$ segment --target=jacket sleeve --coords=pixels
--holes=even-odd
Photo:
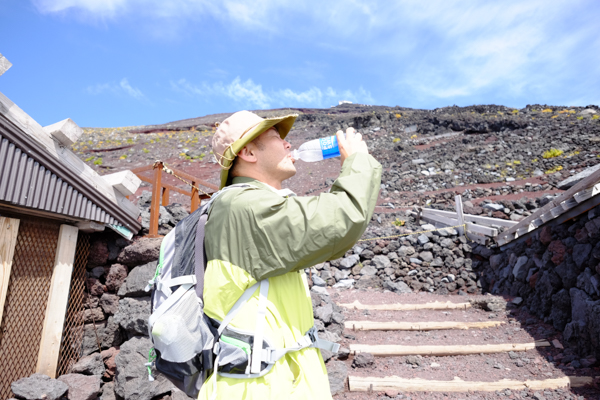
[[[237,226],[242,226],[245,221],[251,224],[235,234],[242,245],[243,240],[239,235],[252,235],[252,239],[245,243],[244,263],[250,274],[258,280],[309,267],[321,262],[342,257],[363,234],[373,214],[379,192],[381,179],[381,166],[371,155],[358,153],[345,160],[340,175],[333,185],[330,192],[316,196],[283,198],[266,190],[248,190],[240,193],[246,206],[237,210],[231,217],[240,220]]]

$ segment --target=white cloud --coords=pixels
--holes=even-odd
[[[361,88],[355,92],[349,90],[337,91],[330,87],[322,90],[316,87],[312,87],[304,91],[300,92],[288,88],[269,91],[264,91],[262,85],[256,83],[251,79],[243,81],[238,77],[228,84],[218,82],[211,84],[205,83],[195,85],[184,79],[171,83],[172,89],[187,95],[199,97],[209,102],[212,97],[227,97],[240,105],[249,107],[266,108],[281,106],[294,107],[326,107],[337,104],[338,100],[349,100],[355,102],[372,103],[373,99],[370,93]]]
[[[144,100],[145,98],[144,94],[142,93],[140,89],[132,87],[129,83],[127,78],[123,78],[119,83],[106,83],[93,85],[87,87],[87,92],[91,94],[96,95],[104,93],[111,93],[117,95],[121,95],[125,94],[138,100]]]
[[[76,13],[91,19],[117,19],[127,17],[143,19],[158,32],[180,32],[185,23],[195,24],[203,18],[219,21],[229,31],[239,31],[262,35],[275,42],[279,38],[291,38],[350,58],[370,60],[374,67],[386,72],[389,86],[381,89],[403,93],[404,98],[437,99],[468,98],[494,92],[513,96],[543,96],[561,89],[574,73],[589,71],[587,82],[593,82],[600,68],[600,30],[592,12],[585,13],[595,3],[585,0],[506,0],[500,3],[481,0],[441,0],[392,2],[381,0],[307,0],[303,2],[288,0],[256,0],[251,4],[246,0],[32,0],[42,13]],[[286,89],[266,94],[249,80],[233,82],[227,85],[203,87],[204,91],[225,93],[229,97],[259,105],[272,103],[279,98],[314,104],[329,101],[324,89],[311,88],[298,92]],[[160,30],[161,25],[174,28]]]

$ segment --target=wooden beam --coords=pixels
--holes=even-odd
[[[6,298],[11,271],[20,220],[4,217],[0,217],[0,324],[1,326],[3,312]]]
[[[12,64],[0,53],[0,76],[4,74],[7,70],[11,68]]]
[[[463,215],[463,210],[462,199],[461,195],[456,195],[455,198],[455,206],[458,225],[462,225],[465,223]],[[464,235],[466,232],[465,228],[461,227],[459,227],[458,229],[457,227],[459,234],[460,234]]]
[[[83,130],[73,121],[69,118],[66,119],[51,125],[46,126],[42,129],[54,138],[65,147],[69,147],[78,140],[81,135],[83,134]]]
[[[93,221],[84,221],[76,224],[77,228],[82,232],[89,233],[99,232],[105,230],[105,224],[97,223]]]
[[[339,306],[352,309],[365,310],[375,310],[398,311],[432,310],[441,310],[458,309],[463,310],[471,308],[471,303],[454,303],[449,301],[445,302],[437,302],[418,304],[412,304],[400,303],[390,304],[368,305],[364,305],[357,300],[352,303],[341,303]]]
[[[566,191],[562,193],[554,199],[531,215],[522,220],[516,225],[501,233],[496,240],[500,239],[504,244],[512,240],[511,237],[517,230],[523,226],[527,226],[531,222],[550,211],[550,210],[559,205],[564,201],[569,199],[574,195],[594,185],[600,181],[600,169],[599,169]],[[509,240],[502,240],[506,238]]]
[[[525,351],[533,349],[537,347],[547,347],[551,345],[548,341],[536,341],[536,342],[512,344],[464,345],[434,346],[436,345],[416,346],[388,345],[372,345],[350,344],[350,353],[355,354],[363,352],[370,353],[376,356],[402,356],[413,355],[442,356],[467,355],[484,353],[485,354],[500,353],[512,351]]]
[[[385,322],[369,321],[345,321],[345,328],[355,330],[389,330],[412,331],[446,330],[451,329],[465,330],[474,328],[476,329],[494,327],[498,326],[504,323],[503,321],[463,322],[457,321],[429,322],[403,322],[389,321]]]
[[[112,174],[104,175],[103,179],[121,193],[126,196],[130,195],[135,194],[141,183],[141,179],[137,175],[132,172],[128,170],[117,172]]]
[[[422,218],[427,220],[431,222],[438,222],[444,224],[448,226],[455,226],[459,225],[458,220],[442,216],[437,214],[431,213],[427,213],[423,210]],[[493,237],[498,235],[498,230],[496,229],[481,225],[477,225],[468,222],[464,224],[467,226],[467,231],[478,233]]]
[[[485,217],[476,215],[466,214],[463,213],[463,217],[465,221],[474,222],[479,224],[488,226],[492,227],[494,226],[511,227],[517,224],[519,222],[515,221],[507,220],[496,218]],[[456,218],[456,213],[454,212],[431,209],[425,208],[423,212],[427,211],[428,214],[431,213],[451,218]]]
[[[154,179],[152,189],[152,193],[150,209],[150,220],[149,233],[146,237],[154,238],[159,237],[158,232],[158,226],[160,211],[160,203],[162,195],[162,186],[161,182],[162,176],[162,168],[163,166],[161,162],[157,162],[155,165],[154,174]]]
[[[36,141],[51,155],[80,177],[81,180],[86,182],[97,190],[108,199],[122,208],[129,215],[137,218],[139,214],[139,209],[134,205],[123,195],[111,186],[95,171],[81,160],[71,151],[57,142],[33,119],[3,94],[0,91],[0,112],[23,132]]]
[[[541,380],[527,380],[523,381],[504,379],[497,381],[464,381],[456,376],[452,381],[429,380],[418,378],[402,378],[395,376],[385,377],[381,378],[377,377],[367,377],[349,376],[349,390],[355,392],[386,391],[418,392],[422,391],[429,392],[461,392],[474,391],[491,392],[508,389],[515,390],[551,390],[561,388],[569,388],[582,387],[594,383],[594,378],[590,377],[562,376],[564,377]]]
[[[163,183],[161,183],[162,187],[187,196],[191,196],[191,191],[187,191],[185,190],[169,184]],[[137,176],[143,181],[149,183],[154,183],[154,178],[150,178],[140,175]]]
[[[68,225],[61,225],[59,233],[55,262],[51,282],[48,300],[39,351],[36,372],[55,378],[58,362],[60,347],[68,303],[73,266],[75,256],[78,232],[76,227]]]

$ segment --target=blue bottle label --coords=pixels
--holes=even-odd
[[[324,159],[340,156],[339,148],[337,138],[336,136],[329,136],[331,137],[320,138],[320,145]]]

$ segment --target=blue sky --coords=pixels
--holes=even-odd
[[[253,0],[0,0],[0,51],[14,66],[0,78],[0,90],[44,126],[69,117],[82,126],[106,127],[154,124],[215,113],[249,109],[293,107],[329,107],[344,99],[359,103],[431,109],[448,105],[497,104],[520,108],[527,104],[578,105],[600,104],[600,0],[461,0],[396,1],[364,0]]]

